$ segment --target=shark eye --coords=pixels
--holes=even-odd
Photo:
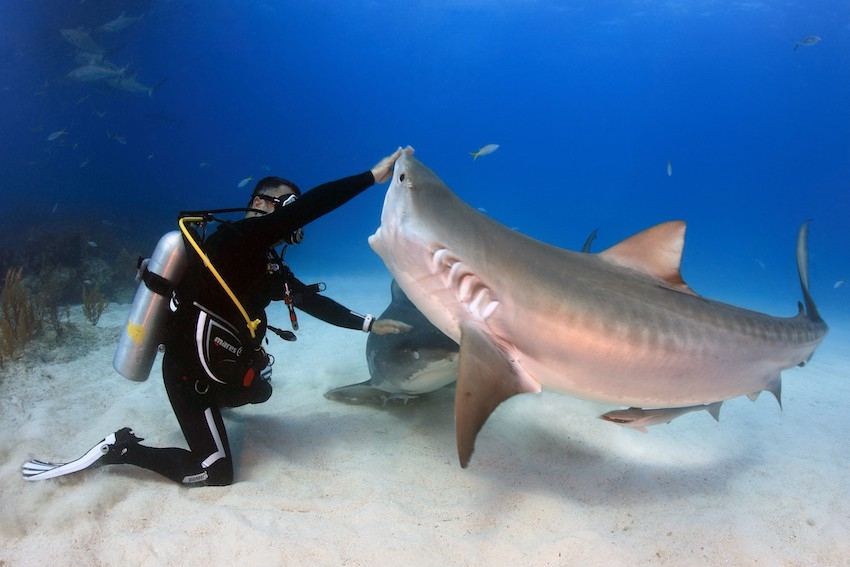
[[[401,173],[399,177],[399,181],[402,182],[404,181],[406,176],[405,175],[404,173]]]

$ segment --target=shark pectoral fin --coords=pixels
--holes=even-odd
[[[517,394],[527,392],[540,393],[540,386],[528,377],[520,374],[506,353],[488,337],[484,331],[477,326],[463,323],[461,327],[461,336],[455,405],[456,439],[459,459],[462,468],[466,468],[473,452],[476,436],[490,415],[500,403]]]

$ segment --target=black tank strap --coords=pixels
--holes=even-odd
[[[175,287],[165,278],[157,274],[152,272],[145,268],[142,275],[142,280],[148,289],[159,295],[166,297],[170,297]]]

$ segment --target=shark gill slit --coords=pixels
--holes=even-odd
[[[445,248],[438,248],[432,252],[432,268],[434,273],[440,276],[446,288],[452,291],[458,301],[466,307],[468,311],[481,320],[486,321],[498,308],[499,302],[490,298],[492,292],[477,275],[472,272],[460,259]]]
[[[467,275],[463,277],[458,288],[458,299],[463,302],[468,301],[472,294],[472,288],[475,283],[475,278],[471,275]]]

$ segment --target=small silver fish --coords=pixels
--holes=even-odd
[[[96,242],[92,240],[91,240],[87,242],[87,245],[92,248],[97,248],[98,246]]]
[[[48,141],[53,141],[67,134],[67,130],[63,129],[62,130],[56,131],[50,134],[47,138]]]
[[[477,152],[469,152],[473,157],[474,160],[481,156],[490,154],[494,152],[499,148],[499,144],[487,144],[479,149]]]
[[[253,179],[254,178],[249,176],[241,180],[237,185],[238,188],[243,188],[250,183]]]
[[[668,160],[666,164],[666,168],[667,174],[668,176],[672,176],[672,165],[670,160]]]
[[[845,280],[843,279],[838,279],[834,284],[834,289],[836,289],[840,287],[845,284]]]

